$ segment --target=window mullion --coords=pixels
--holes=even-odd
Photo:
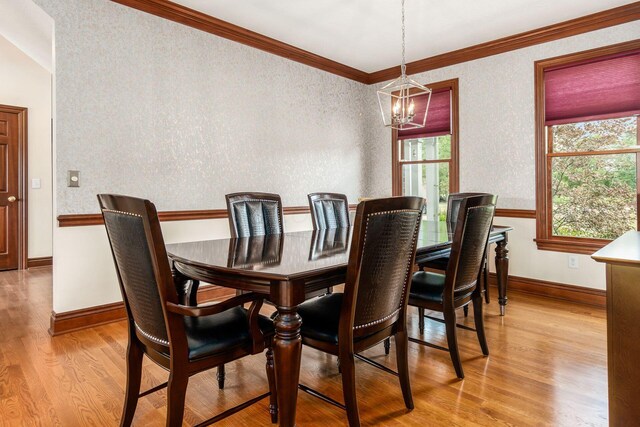
[[[562,152],[548,153],[547,156],[550,157],[575,157],[580,156],[603,155],[630,154],[636,153],[640,152],[640,147],[638,146],[632,148],[605,150],[584,151],[572,152]]]

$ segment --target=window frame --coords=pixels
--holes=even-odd
[[[458,78],[428,84],[424,85],[433,90],[449,89],[451,92],[451,157],[447,160],[429,160],[401,161],[399,157],[398,131],[392,128],[392,139],[391,143],[392,159],[392,196],[402,196],[402,166],[406,164],[448,163],[449,167],[449,193],[454,193],[459,191],[459,124]]]
[[[607,239],[558,236],[553,235],[552,222],[551,163],[554,157],[573,155],[581,155],[581,153],[551,153],[552,135],[552,126],[545,126],[545,108],[544,75],[547,69],[629,51],[640,49],[640,39],[612,45],[534,62],[535,110],[535,150],[536,172],[536,236],[535,240],[538,250],[546,250],[590,255],[612,241]],[[640,179],[640,148],[589,152],[588,155],[636,153],[636,177]],[[638,226],[640,226],[640,181],[636,185],[636,199],[638,211]],[[640,142],[640,125],[637,130]],[[640,118],[636,117],[639,125]]]

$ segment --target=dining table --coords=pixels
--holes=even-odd
[[[184,304],[197,305],[196,292],[200,282],[261,294],[276,307],[274,349],[279,426],[294,426],[295,422],[302,344],[300,333],[302,322],[296,308],[307,299],[324,293],[327,289],[345,282],[352,230],[348,228],[290,232],[279,234],[239,238],[231,238],[168,244],[167,248],[178,293]],[[417,244],[416,259],[416,268],[428,261],[450,255],[453,235],[444,222],[422,221]],[[510,227],[493,225],[488,242],[496,244],[495,262],[500,315],[504,315],[507,302],[507,285],[509,258],[507,246]]]

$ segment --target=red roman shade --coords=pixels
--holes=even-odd
[[[545,125],[553,125],[628,116],[640,113],[640,50],[633,51],[557,68],[545,70]]]
[[[427,114],[426,126],[421,128],[416,128],[398,131],[398,140],[431,137],[451,134],[451,90],[447,88],[432,93]],[[417,114],[413,121],[421,124],[425,116],[419,112],[424,111],[424,107],[427,100],[426,96],[417,96],[414,98]]]

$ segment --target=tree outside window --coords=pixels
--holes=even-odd
[[[554,236],[562,236],[607,239],[615,239],[627,231],[637,229],[637,165],[635,149],[637,145],[637,117],[625,118],[585,122],[552,126],[550,134],[551,144],[551,174],[552,228]]]

